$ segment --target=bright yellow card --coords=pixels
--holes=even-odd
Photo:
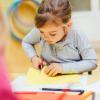
[[[43,71],[40,71],[33,68],[30,68],[28,71],[26,78],[26,83],[29,85],[38,85],[49,84],[53,84],[51,85],[55,84],[59,84],[74,83],[79,83],[80,81],[81,76],[79,75],[61,75],[54,77],[50,77],[43,73]]]

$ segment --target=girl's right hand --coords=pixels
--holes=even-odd
[[[36,69],[42,69],[44,65],[46,62],[43,61],[42,58],[35,56],[34,56],[31,61],[32,61],[33,67]]]

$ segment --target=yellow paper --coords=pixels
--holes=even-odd
[[[60,84],[73,83],[79,83],[80,81],[80,75],[63,75],[54,77],[50,77],[48,76],[44,73],[42,72],[44,71],[40,71],[33,68],[30,68],[27,74],[26,79],[26,83],[29,85],[34,85],[39,84],[37,85],[42,84],[40,85],[47,84],[53,84],[51,85],[56,84]]]

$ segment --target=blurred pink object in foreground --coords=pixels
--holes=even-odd
[[[5,21],[4,13],[2,9],[2,5],[0,3],[0,100],[15,100],[15,96],[12,91],[9,78],[8,76],[6,63],[4,57],[4,44],[3,46],[4,42],[4,39],[1,39],[4,37],[5,38],[7,34],[7,27]],[[6,35],[3,34],[6,33]]]
[[[12,92],[9,79],[8,78],[6,67],[6,66],[3,55],[1,53],[0,56],[0,100],[16,100],[13,93]]]

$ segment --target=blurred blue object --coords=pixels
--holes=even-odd
[[[26,1],[20,0],[15,0],[15,1],[10,7],[8,10],[8,15],[10,27],[11,37],[15,39],[15,40],[20,42],[23,38],[34,26],[34,17],[36,13],[36,11],[38,7],[39,3],[37,1],[33,0]]]

